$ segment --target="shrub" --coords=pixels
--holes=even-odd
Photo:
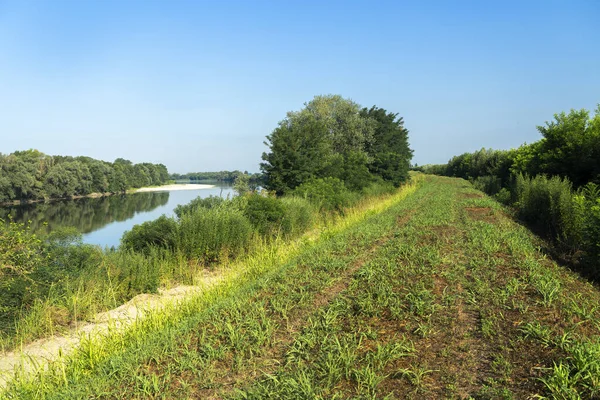
[[[117,293],[121,300],[128,299],[140,293],[152,293],[157,291],[160,282],[161,262],[163,257],[158,248],[150,247],[146,249],[146,254],[142,254],[129,250],[123,250],[111,254],[106,261],[108,263],[112,262],[117,273],[121,288]]]
[[[481,176],[474,179],[472,181],[473,186],[477,189],[484,192],[489,195],[494,195],[498,193],[502,188],[502,181],[499,177],[488,175],[484,176]]]
[[[337,178],[327,177],[326,178],[314,179],[304,183],[296,188],[292,193],[305,198],[313,203],[320,209],[326,211],[333,211],[342,212],[344,208],[350,206],[355,197],[345,186],[343,182]]]
[[[281,225],[282,230],[286,235],[294,237],[306,232],[313,224],[315,219],[315,215],[317,211],[313,205],[308,200],[298,197],[293,196],[289,197],[284,197],[280,199],[282,205],[284,210],[284,216]]]
[[[591,271],[596,278],[600,277],[600,269],[597,264],[600,263],[600,187],[593,183],[589,183],[581,189],[575,199],[583,219],[583,230],[582,247],[585,252],[585,262],[591,269]]]
[[[164,215],[153,221],[148,221],[139,225],[135,225],[130,231],[125,232],[121,240],[121,244],[124,248],[138,252],[142,252],[147,253],[151,247],[156,247],[168,249],[174,249],[176,245],[177,233],[177,223],[173,218],[169,218]]]
[[[44,248],[43,241],[36,236],[29,227],[22,224],[18,224],[11,221],[7,224],[2,220],[0,220],[0,253],[0,279],[1,287],[9,287],[14,279],[24,278],[28,275],[44,261]]]
[[[2,326],[11,320],[24,303],[37,295],[38,287],[37,283],[31,277],[47,260],[43,241],[33,233],[29,226],[12,222],[5,223],[4,219],[0,221],[0,322]]]
[[[572,247],[576,247],[580,240],[582,231],[582,217],[576,204],[571,184],[568,180],[557,177],[548,178],[544,176],[538,176],[531,178],[520,174],[516,177],[514,194],[516,201],[516,206],[519,217],[562,244]]]
[[[246,203],[243,212],[253,226],[261,235],[266,236],[274,235],[280,230],[285,211],[281,201],[276,198],[262,195],[260,194],[254,194],[246,196]]]
[[[225,201],[224,199],[218,196],[210,196],[205,198],[198,197],[187,204],[183,205],[178,205],[174,210],[175,215],[179,218],[184,214],[195,210],[199,208],[209,209],[217,207],[222,205]]]
[[[512,199],[511,192],[506,188],[502,188],[499,192],[494,195],[494,198],[499,202],[503,204],[507,205],[511,203],[511,197]]]
[[[363,195],[367,196],[367,197],[384,195],[392,193],[396,190],[396,188],[393,183],[381,180],[377,180],[366,187],[362,191]]]
[[[180,220],[177,245],[178,249],[182,251],[185,256],[198,259],[206,262],[217,261],[221,254],[237,255],[247,248],[251,240],[253,232],[252,225],[239,209],[229,206],[224,206],[206,209],[200,208],[192,212],[183,214]]]

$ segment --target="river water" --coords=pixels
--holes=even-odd
[[[36,231],[50,231],[63,227],[72,226],[82,233],[84,242],[101,246],[117,247],[124,232],[130,230],[134,225],[156,219],[162,215],[173,216],[173,211],[178,205],[185,204],[198,197],[219,196],[225,197],[233,195],[232,186],[219,183],[210,183],[216,186],[209,189],[151,192],[109,196],[105,197],[55,201],[44,203],[27,204],[14,206],[0,207],[0,219],[8,220],[9,214],[15,222],[30,223],[31,228]]]

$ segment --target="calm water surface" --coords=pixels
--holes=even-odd
[[[10,215],[15,222],[30,222],[33,229],[37,231],[50,231],[61,227],[72,226],[78,229],[83,235],[83,242],[103,246],[118,246],[123,233],[137,224],[156,219],[162,215],[172,216],[176,206],[188,203],[197,197],[220,196],[233,196],[233,191],[231,185],[215,184],[215,188],[207,189],[140,193],[96,198],[89,198],[5,207],[0,207],[0,218],[7,220]]]

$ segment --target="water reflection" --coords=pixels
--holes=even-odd
[[[228,196],[233,195],[231,185],[220,185],[210,189],[163,192],[151,192],[112,196],[97,198],[88,198],[12,206],[0,207],[0,218],[6,220],[11,216],[13,221],[26,223],[31,220],[31,228],[38,232],[55,230],[61,227],[73,226],[82,233],[84,242],[105,246],[118,246],[120,239],[125,231],[130,229],[136,224],[155,219],[164,214],[171,216],[175,207],[180,204],[185,204],[199,196],[204,197],[212,195]]]
[[[12,206],[0,208],[0,218],[8,220],[9,214],[15,222],[31,222],[31,227],[36,231],[51,231],[61,227],[70,226],[77,228],[81,233],[89,233],[115,221],[124,221],[131,218],[138,212],[146,212],[168,203],[169,197],[169,192],[154,192],[152,193],[140,193],[129,195],[118,195],[96,198],[87,198]]]

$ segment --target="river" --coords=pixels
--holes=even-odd
[[[172,216],[176,206],[188,203],[197,197],[220,196],[233,196],[232,186],[220,183],[212,183],[215,187],[206,189],[139,193],[93,198],[87,198],[10,206],[0,207],[0,218],[6,221],[10,215],[15,222],[29,223],[34,231],[51,231],[63,227],[72,226],[83,234],[83,242],[100,246],[117,247],[124,232],[130,230],[134,225],[155,219],[163,215]]]

